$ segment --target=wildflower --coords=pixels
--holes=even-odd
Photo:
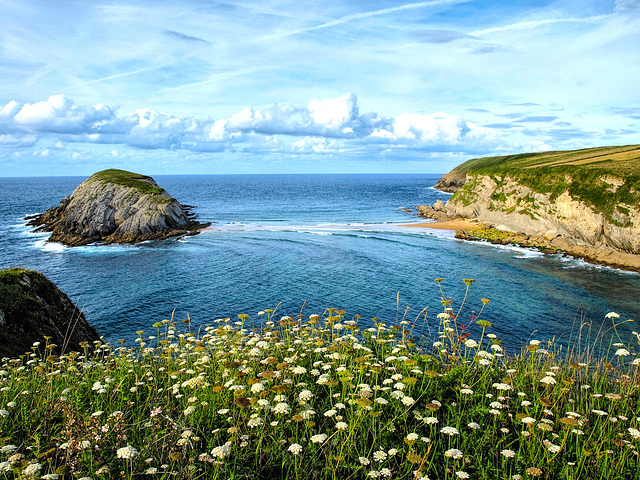
[[[380,470],[380,475],[384,477],[391,477],[391,475],[392,473],[390,469],[385,467]]]
[[[252,428],[257,427],[263,425],[264,421],[262,418],[258,417],[253,417],[255,418],[251,418],[247,423],[247,427],[248,426]]]
[[[190,405],[183,411],[184,416],[187,416],[194,412],[196,408],[192,405]]]
[[[360,464],[365,466],[370,464],[371,463],[369,459],[365,457],[359,457],[359,460]]]
[[[253,394],[257,394],[261,392],[265,389],[264,384],[261,382],[257,382],[251,386],[251,391]]]
[[[521,421],[526,424],[533,424],[537,421],[534,418],[530,417],[523,417]]]
[[[492,386],[497,389],[500,390],[506,391],[507,390],[512,390],[512,389],[511,385],[504,383],[494,383]]]
[[[303,447],[295,442],[288,447],[288,451],[295,455],[297,455],[301,453],[303,451]]]
[[[474,348],[478,347],[478,343],[474,340],[473,339],[469,339],[465,341],[465,346],[468,348]]]
[[[324,416],[329,417],[330,417],[334,416],[337,412],[336,410],[332,409],[330,409],[324,413]]]
[[[457,449],[450,449],[446,451],[445,452],[445,457],[456,459],[459,459],[463,457],[463,452]]]
[[[616,356],[629,356],[630,354],[630,353],[627,349],[621,348],[619,348],[615,353]]]
[[[539,381],[542,383],[548,385],[552,385],[556,384],[556,380],[551,376],[545,376]]]
[[[402,398],[401,401],[405,406],[410,406],[414,404],[415,402],[415,401],[412,397],[408,396],[406,396]]]
[[[311,439],[310,439],[312,443],[322,443],[327,439],[327,435],[325,434],[319,434],[312,436]]]
[[[475,422],[472,422],[468,424],[468,427],[472,429],[476,430],[480,428],[480,426],[479,424]]]
[[[469,474],[463,471],[456,471],[455,473],[458,478],[462,479],[466,479],[470,478]]]
[[[468,388],[464,388],[460,390],[460,393],[464,395],[470,395],[474,393],[473,390],[472,390]]]
[[[385,460],[386,460],[387,456],[386,452],[382,451],[383,450],[379,450],[373,453],[373,457],[374,461],[381,462]]]
[[[526,471],[528,475],[536,477],[542,475],[542,470],[536,467],[530,467],[526,469]]]
[[[415,442],[416,441],[419,439],[419,435],[415,433],[411,433],[406,436],[406,440]]]
[[[348,428],[348,424],[344,422],[340,421],[341,422],[337,422],[335,426],[336,426],[336,429],[341,430],[345,430]]]
[[[5,417],[9,416],[9,412],[6,410],[2,409],[1,411],[0,409],[0,416]]]
[[[507,458],[513,458],[515,457],[515,453],[513,450],[505,449],[501,451],[501,453],[502,455]]]
[[[299,366],[295,366],[292,370],[293,373],[297,375],[299,375],[303,374],[307,372],[307,370],[305,367]]]
[[[35,477],[41,469],[42,468],[42,464],[38,463],[31,463],[33,464],[29,464],[22,472],[22,475],[27,478],[31,477]]]
[[[610,312],[605,315],[605,318],[611,319],[614,318],[618,318],[621,316],[618,313],[614,312]]]
[[[593,412],[591,413],[595,413],[601,416],[607,416],[608,414],[607,412],[600,410],[595,409],[591,411]]]
[[[378,478],[380,475],[379,471],[373,470],[366,475],[369,477],[374,478]]]
[[[422,420],[428,425],[435,424],[437,424],[438,423],[438,419],[435,417],[427,417]]]
[[[451,436],[459,434],[459,431],[454,427],[444,426],[440,431],[440,432]]]
[[[395,456],[398,452],[398,450],[394,448],[392,448],[387,452],[389,456],[390,457]]]
[[[313,397],[313,393],[311,391],[307,390],[303,390],[299,393],[298,397],[300,401],[308,401]]]
[[[133,447],[129,445],[125,446],[127,447],[123,447],[117,450],[117,457],[122,459],[129,460],[134,458],[138,456],[139,452]]]
[[[547,448],[550,453],[554,454],[559,452],[561,448],[559,445],[557,445],[550,443],[551,444],[547,445]]]
[[[633,438],[640,439],[640,430],[633,428],[628,428],[628,431],[629,433]]]
[[[0,452],[3,453],[11,453],[18,449],[19,448],[15,445],[11,444],[7,445],[6,445],[0,448]]]
[[[286,403],[281,402],[281,403],[276,404],[273,409],[273,412],[277,414],[289,414],[290,412],[290,408],[288,404]]]
[[[57,480],[60,478],[58,474],[52,473],[48,473],[50,474],[46,474],[41,477],[41,480]]]

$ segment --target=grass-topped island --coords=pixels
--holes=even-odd
[[[53,356],[51,344],[37,343],[22,358],[3,358],[0,373],[0,475],[5,478],[86,479],[154,478],[207,479],[503,479],[638,479],[640,436],[638,377],[639,359],[633,346],[617,343],[616,327],[622,319],[614,312],[607,315],[611,330],[590,338],[581,328],[569,350],[535,338],[517,355],[507,352],[481,314],[490,301],[483,299],[473,306],[481,312],[470,320],[465,302],[455,307],[442,291],[443,308],[437,315],[424,309],[416,318],[365,322],[343,310],[329,309],[321,315],[280,316],[272,310],[218,320],[196,331],[188,321],[163,320],[154,324],[151,332],[140,332],[134,349],[101,343],[85,344],[85,352]],[[417,331],[434,331],[434,339],[418,336]],[[466,280],[466,297],[472,280]]]
[[[29,225],[37,227],[37,230],[51,232],[49,241],[62,243],[68,246],[79,246],[94,243],[137,243],[150,240],[156,240],[196,233],[201,229],[209,225],[197,222],[187,206],[182,205],[155,182],[152,177],[117,169],[108,169],[96,173],[79,185],[72,194],[61,201],[59,206],[50,208],[43,214],[30,218]]]

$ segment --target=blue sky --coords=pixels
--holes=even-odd
[[[444,173],[468,158],[521,152],[640,143],[640,0],[487,1],[483,0],[433,0],[421,2],[382,0],[137,1],[0,0],[0,176],[88,175],[103,168],[116,167],[150,174],[193,173],[306,173],[337,172]]]

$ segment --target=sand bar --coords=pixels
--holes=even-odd
[[[446,230],[469,230],[477,228],[483,225],[475,219],[456,219],[451,221],[439,222],[429,222],[398,225],[404,227],[411,227],[426,228]]]

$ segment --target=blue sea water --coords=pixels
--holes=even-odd
[[[559,256],[546,256],[530,250],[455,240],[451,232],[397,226],[419,221],[415,214],[400,209],[447,199],[448,195],[433,188],[439,175],[206,175],[200,176],[155,176],[156,181],[184,204],[194,205],[200,220],[212,222],[212,227],[196,236],[129,246],[90,246],[71,248],[46,242],[48,235],[30,231],[23,218],[56,205],[85,179],[80,177],[0,178],[0,268],[18,266],[41,271],[59,285],[84,311],[88,319],[109,342],[134,339],[137,329],[152,333],[152,323],[166,318],[191,319],[193,330],[216,319],[245,313],[258,323],[257,311],[278,306],[277,316],[286,315],[321,313],[328,307],[347,309],[347,316],[360,315],[365,323],[375,317],[393,326],[410,305],[406,318],[413,322],[422,309],[428,307],[428,320],[417,321],[414,336],[433,334],[437,327],[436,315],[442,310],[439,287],[434,278],[442,278],[445,295],[454,299],[454,308],[460,306],[465,288],[462,279],[475,278],[461,318],[467,324],[472,310],[479,311],[482,297],[491,299],[481,316],[495,325],[490,329],[514,351],[531,338],[566,342],[582,326],[583,333],[609,329],[611,322],[603,317],[612,310],[621,314],[620,320],[639,318],[640,275],[594,266]],[[630,343],[636,322],[628,322],[617,328],[622,340]]]

